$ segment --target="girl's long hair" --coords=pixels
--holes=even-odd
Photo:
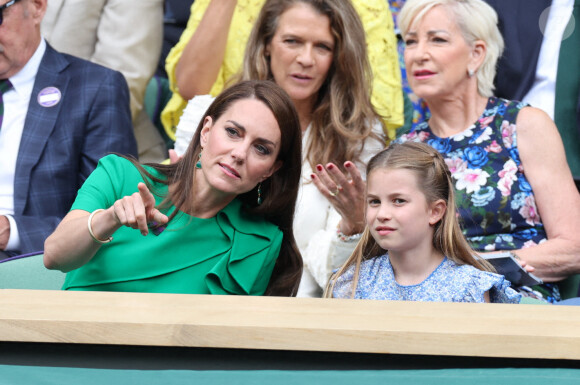
[[[325,82],[318,92],[318,98],[312,112],[312,125],[306,150],[306,158],[314,170],[316,164],[336,163],[340,168],[346,160],[360,161],[363,141],[370,136],[378,140],[383,140],[371,131],[374,123],[381,120],[371,104],[372,72],[367,56],[365,34],[360,18],[349,0],[267,0],[263,6],[249,38],[244,57],[242,79],[274,80],[270,68],[270,61],[266,54],[266,47],[271,41],[277,30],[280,17],[286,10],[297,4],[303,3],[312,7],[316,12],[329,18],[332,34],[335,40],[334,57]]]
[[[229,109],[234,102],[245,99],[255,99],[261,101],[268,107],[275,117],[281,132],[281,144],[277,160],[282,162],[281,167],[271,176],[261,183],[262,204],[257,204],[257,186],[249,192],[238,195],[246,211],[252,215],[263,217],[280,228],[283,233],[283,240],[280,252],[267,288],[264,295],[281,296],[292,296],[296,294],[302,271],[302,259],[293,234],[293,220],[299,186],[301,169],[301,132],[298,116],[290,98],[279,86],[269,81],[245,81],[236,84],[225,90],[215,99],[203,116],[184,156],[176,163],[167,165],[163,164],[146,164],[162,174],[164,178],[157,178],[135,161],[133,162],[143,176],[155,182],[173,186],[171,196],[166,196],[159,207],[175,206],[176,210],[170,215],[169,220],[173,219],[178,213],[187,209],[195,199],[194,188],[196,165],[201,149],[200,137],[205,118],[209,116],[215,122]]]
[[[454,262],[460,265],[467,264],[484,271],[494,271],[493,267],[484,259],[478,256],[468,243],[463,234],[456,216],[455,194],[451,174],[443,158],[439,152],[427,144],[416,142],[406,142],[401,144],[396,143],[374,156],[369,162],[367,168],[367,179],[374,170],[404,169],[412,172],[416,175],[421,192],[425,195],[428,205],[442,198],[446,203],[446,210],[441,220],[434,225],[433,244],[434,249],[438,251]],[[354,272],[352,292],[353,297],[356,289],[361,262],[385,254],[388,250],[382,249],[371,235],[367,226],[362,237],[352,254],[344,264],[330,279],[325,291],[325,297],[331,297],[337,279],[349,269],[354,264]]]

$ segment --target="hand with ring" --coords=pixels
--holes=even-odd
[[[330,196],[335,197],[339,194],[342,188],[340,185],[337,185],[335,191],[331,191],[329,192]]]
[[[364,230],[364,211],[365,205],[364,194],[366,185],[355,163],[348,161],[343,164],[347,173],[343,173],[334,163],[328,163],[325,167],[319,164],[316,167],[315,173],[311,174],[312,181],[318,189],[329,201],[341,216],[340,229],[343,234],[350,235],[359,233]]]

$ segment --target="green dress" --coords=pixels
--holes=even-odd
[[[203,220],[180,212],[160,234],[156,236],[151,230],[146,237],[137,230],[123,226],[113,234],[113,241],[103,245],[92,259],[85,265],[68,273],[63,288],[67,290],[80,290],[204,294],[239,294],[260,295],[264,293],[280,250],[283,234],[278,227],[262,218],[246,214],[239,199],[235,199],[214,217]],[[101,159],[97,168],[89,177],[81,188],[72,208],[91,212],[96,209],[110,207],[115,201],[138,191],[137,186],[144,178],[131,162],[114,154]],[[158,205],[167,191],[167,185],[153,183],[153,191]],[[151,168],[146,169],[158,178],[163,176]],[[168,210],[163,210],[165,214],[170,215],[175,209],[172,205]]]

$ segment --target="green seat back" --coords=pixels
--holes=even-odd
[[[56,270],[50,270],[46,269],[43,263],[43,253],[34,255],[6,260],[0,263],[0,289],[28,289],[51,290],[61,290],[66,274]]]
[[[571,276],[564,280],[558,283],[562,300],[563,299],[567,299],[576,297],[580,297],[580,274],[576,274]]]

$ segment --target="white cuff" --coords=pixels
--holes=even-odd
[[[18,250],[20,247],[20,241],[18,229],[16,223],[14,219],[11,215],[6,215],[4,216],[8,219],[10,226],[10,232],[9,239],[7,245],[6,250]]]

